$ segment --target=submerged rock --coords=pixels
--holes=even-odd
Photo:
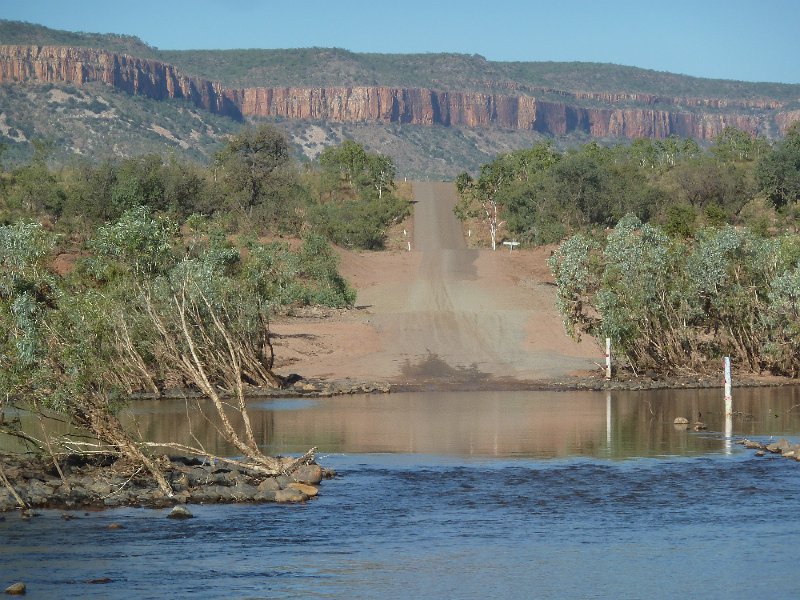
[[[763,445],[759,442],[751,440],[746,439],[741,442],[744,447],[748,449],[763,449]]]
[[[768,451],[772,453],[783,453],[791,450],[793,445],[784,438],[779,439],[781,440],[771,444],[769,444],[764,448]]]
[[[26,584],[23,582],[17,582],[5,588],[5,593],[9,595],[26,595]]]
[[[167,518],[174,519],[186,519],[193,518],[193,514],[186,508],[182,506],[175,506],[170,512],[167,516]]]

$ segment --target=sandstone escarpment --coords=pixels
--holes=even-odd
[[[202,79],[183,75],[173,66],[162,62],[99,50],[56,46],[18,46],[2,45],[0,49],[0,83],[32,81],[81,85],[87,82],[102,82],[133,95],[139,95],[158,100],[177,98],[185,99],[199,107],[215,113],[241,117],[237,107],[231,103],[220,84]]]
[[[236,89],[225,88],[219,83],[182,74],[172,64],[99,50],[53,46],[7,46],[0,46],[0,83],[32,81],[81,85],[87,82],[101,82],[128,93],[159,100],[176,98],[184,99],[205,110],[239,119],[246,117],[274,117],[352,122],[375,122],[530,130],[558,136],[577,132],[600,138],[662,138],[673,135],[711,141],[727,126],[733,126],[753,134],[784,131],[798,116],[797,111],[781,111],[782,103],[770,99],[734,100],[707,98],[668,97],[631,93],[568,92],[549,89],[524,90],[509,86],[506,94],[376,86],[347,87],[263,87]]]

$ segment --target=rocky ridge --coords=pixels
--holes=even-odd
[[[556,136],[579,133],[598,138],[663,138],[673,135],[711,141],[728,125],[755,134],[781,134],[800,114],[781,101],[764,98],[741,100],[660,96],[634,93],[569,92],[542,88],[508,87],[508,93],[503,93],[378,86],[332,87],[268,87],[228,88],[217,82],[184,74],[168,63],[101,50],[60,46],[1,45],[0,50],[0,83],[34,82],[81,85],[88,82],[102,82],[124,92],[158,100],[183,99],[210,112],[238,119],[261,117],[349,122],[400,123],[474,128],[481,127],[531,131]]]

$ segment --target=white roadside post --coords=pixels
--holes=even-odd
[[[725,412],[726,415],[732,415],[732,395],[731,388],[732,384],[731,379],[731,370],[730,357],[724,357],[723,363],[724,373],[724,390]]]
[[[732,450],[731,446],[732,444],[733,425],[732,420],[733,416],[732,405],[732,395],[731,390],[732,382],[730,361],[730,357],[725,357],[723,362],[724,378],[725,423],[725,454],[731,454]]]
[[[510,248],[510,254],[513,250],[513,247],[519,245],[519,242],[515,241],[506,241],[502,243]]]
[[[605,379],[610,381],[611,377],[611,339],[606,337],[606,349],[605,353],[606,369]]]

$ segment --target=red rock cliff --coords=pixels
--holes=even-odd
[[[556,136],[580,131],[595,137],[666,137],[673,134],[710,141],[728,125],[753,133],[760,133],[778,128],[783,133],[797,113],[780,112],[781,104],[772,100],[735,101],[697,98],[668,98],[638,94],[575,93],[552,90],[540,90],[550,96],[559,95],[564,101],[538,100],[536,96],[519,92],[512,86],[507,94],[388,87],[264,88],[227,89],[215,82],[183,75],[174,66],[157,61],[92,49],[49,46],[0,46],[0,83],[32,81],[80,84],[91,81],[102,82],[131,94],[155,99],[182,98],[206,110],[236,118],[277,116],[292,119],[314,119],[347,122],[391,122],[415,124],[533,130]],[[580,106],[588,101],[609,106]],[[694,107],[691,112],[680,107]]]

